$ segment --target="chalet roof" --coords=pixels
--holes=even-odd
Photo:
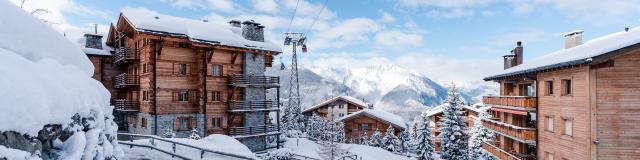
[[[337,120],[341,121],[345,121],[354,118],[362,116],[365,116],[376,119],[389,124],[397,128],[406,129],[406,124],[404,120],[399,116],[382,110],[372,109],[363,109],[363,110],[353,113],[339,119]]]
[[[164,34],[181,37],[187,37],[192,41],[196,42],[235,47],[246,48],[278,52],[282,52],[280,46],[268,41],[263,42],[247,40],[242,35],[240,28],[233,27],[225,23],[197,20],[160,14],[156,12],[141,8],[129,8],[122,10],[121,15],[134,26],[137,31],[155,34]]]
[[[302,111],[302,113],[308,112],[325,105],[336,101],[339,100],[343,100],[349,103],[365,108],[367,107],[367,104],[361,100],[350,96],[338,96],[333,98],[332,98],[315,105],[307,108]]]
[[[470,110],[475,112],[479,112],[481,110],[488,109],[492,107],[481,103],[478,103],[470,106],[464,106],[463,105],[464,109]],[[443,112],[443,106],[445,105],[441,105],[437,106],[425,111],[426,115],[426,117],[430,117],[441,113]]]
[[[563,67],[590,63],[597,59],[606,55],[640,43],[640,27],[636,27],[628,30],[614,33],[590,40],[583,44],[571,48],[559,50],[523,63],[505,70],[500,71],[491,76],[484,78],[484,80],[492,80],[505,77],[525,74]]]

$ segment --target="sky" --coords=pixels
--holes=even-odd
[[[640,0],[451,0],[276,0],[101,0],[24,0],[23,9],[41,18],[62,33],[69,30],[84,30],[92,33],[94,24],[99,24],[99,32],[107,32],[109,24],[116,22],[120,11],[125,8],[144,8],[164,14],[195,19],[203,19],[222,23],[235,19],[244,21],[251,19],[266,26],[265,39],[281,45],[284,32],[301,32],[307,35],[309,52],[301,54],[299,63],[303,66],[325,66],[342,65],[360,67],[391,63],[425,75],[439,83],[456,82],[472,83],[503,69],[501,56],[507,54],[515,45],[518,40],[523,42],[525,63],[529,60],[563,48],[564,42],[562,34],[575,30],[585,30],[583,39],[587,41],[594,38],[640,25]],[[283,47],[282,60],[275,60],[290,64],[291,47]],[[9,0],[20,6],[23,0]]]

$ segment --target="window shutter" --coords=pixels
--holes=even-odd
[[[206,72],[208,76],[211,76],[213,71],[212,68],[213,70],[212,65],[213,64],[207,64],[207,68],[206,66],[207,71]]]
[[[188,63],[186,65],[185,63],[186,70],[185,68],[186,72],[186,75],[191,75],[191,71],[193,67],[192,66],[191,68],[192,64]]]
[[[193,117],[189,117],[189,128],[190,130],[195,128],[196,126],[196,119]]]
[[[173,69],[172,67],[172,72],[174,75],[178,73],[178,64],[177,63],[173,63],[172,65]]]
[[[180,129],[179,126],[180,126],[179,123],[180,119],[181,118],[177,117],[173,120],[173,130],[176,131]]]
[[[173,102],[178,101],[178,95],[179,93],[175,91],[172,91],[172,101],[175,101]]]

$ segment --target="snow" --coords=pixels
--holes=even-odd
[[[7,148],[1,145],[0,146],[0,159],[15,160],[38,160],[42,159],[34,155],[32,155],[28,152],[27,152],[20,150],[15,149]]]
[[[629,46],[640,43],[640,27],[633,27],[635,28],[630,28],[628,32],[622,31],[603,36],[589,41],[585,43],[571,48],[559,50],[529,61],[525,61],[521,64],[511,68],[497,72],[492,76],[487,77],[486,79],[514,74],[530,72],[537,68],[551,66],[571,62],[579,63],[590,62],[595,57],[601,55]]]
[[[233,154],[240,155],[253,158],[258,159],[246,146],[237,140],[231,137],[224,135],[217,134],[213,134],[201,139],[197,140],[185,138],[164,138],[156,137],[159,139],[165,139],[171,141],[187,144],[206,149],[216,151]],[[180,155],[190,158],[195,159],[200,159],[200,150],[195,149],[179,145],[176,145],[176,152]],[[162,141],[158,140],[154,140],[155,147],[168,151],[172,151],[172,143]],[[227,156],[206,152],[203,159],[233,159],[235,158]],[[134,154],[145,150],[149,152],[158,152],[158,151],[147,149],[141,150],[137,150],[138,147],[129,148],[124,146],[125,153],[129,153],[128,156],[132,154],[137,155],[139,154]],[[139,140],[134,140],[133,143],[138,144],[148,145],[152,145],[150,139],[141,139]],[[165,159],[170,159],[172,155],[164,154]],[[123,157],[126,158],[132,158],[130,157]]]
[[[77,30],[71,29],[65,31],[65,37],[70,40],[78,46],[85,54],[94,55],[110,56],[111,55],[110,50],[112,50],[112,48],[106,45],[106,37],[105,37],[101,34],[93,34],[87,33],[81,30]],[[103,36],[101,40],[102,40],[102,48],[104,49],[86,48],[86,39],[85,34],[96,35]]]
[[[392,153],[381,148],[375,147],[356,144],[345,144],[339,143],[340,148],[346,151],[357,155],[360,160],[360,156],[364,160],[399,160],[412,159],[405,156]],[[322,159],[319,154],[321,146],[313,141],[303,138],[289,138],[283,146],[292,150],[289,152],[299,155],[301,155],[313,158]]]
[[[376,118],[387,122],[390,123],[396,127],[401,127],[399,128],[404,129],[406,128],[406,124],[403,118],[394,114],[382,110],[372,109],[363,109],[363,110],[350,114],[339,119],[339,121],[344,121],[353,118],[357,117],[362,114],[366,115],[373,116],[372,118]]]
[[[178,36],[186,36],[193,41],[218,44],[226,46],[260,49],[277,52],[281,52],[281,47],[271,42],[261,42],[251,41],[243,38],[241,34],[232,30],[237,30],[228,24],[224,24],[212,22],[205,22],[201,20],[196,20],[160,14],[159,13],[142,8],[127,8],[122,10],[122,14],[128,22],[132,24],[139,31],[155,33],[166,33]]]
[[[366,103],[359,99],[349,96],[338,96],[322,102],[311,107],[309,107],[305,109],[301,112],[307,112],[313,110],[317,108],[325,105],[336,101],[340,99],[357,105],[362,107],[365,108],[368,106]]]

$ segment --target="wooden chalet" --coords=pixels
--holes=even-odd
[[[315,105],[307,108],[302,111],[302,114],[306,116],[311,116],[312,114],[316,114],[329,120],[335,120],[356,112],[357,112],[369,107],[365,102],[359,99],[349,96],[339,96],[332,98]]]
[[[112,103],[115,107],[121,130],[133,133],[162,135],[171,131],[178,137],[186,137],[195,131],[202,136],[213,134],[225,134],[237,138],[254,151],[263,150],[278,142],[268,141],[277,138],[280,133],[277,118],[271,119],[268,114],[274,112],[279,115],[279,97],[267,97],[267,90],[279,91],[279,77],[264,76],[265,68],[272,65],[273,57],[281,53],[280,47],[264,40],[263,26],[253,21],[240,22],[235,20],[228,23],[211,22],[207,20],[196,20],[159,14],[155,12],[142,9],[131,8],[122,11],[116,24],[111,25],[106,41],[107,46],[113,48],[112,56],[100,61],[103,65],[98,65],[97,70],[103,66],[113,66],[120,71],[116,74],[98,73],[107,87],[112,89]]]
[[[398,133],[406,129],[407,126],[402,118],[394,114],[385,111],[373,109],[363,109],[359,111],[338,119],[340,121],[344,123],[345,137],[345,141],[360,144],[360,137],[364,136],[371,137],[374,132],[378,129],[382,134],[383,137],[388,127],[391,126],[393,127],[395,132],[394,135],[398,136]]]
[[[640,28],[627,29],[623,31],[600,37],[582,44],[582,31],[576,31],[566,34],[565,48],[541,57],[522,63],[522,47],[520,42],[515,50],[515,54],[504,56],[505,70],[484,80],[500,82],[500,96],[488,96],[483,98],[483,102],[491,107],[491,112],[496,119],[484,124],[499,134],[496,141],[484,146],[486,150],[503,159],[561,159],[572,160],[595,159],[640,159],[640,128],[637,124],[640,120],[640,69]]]

